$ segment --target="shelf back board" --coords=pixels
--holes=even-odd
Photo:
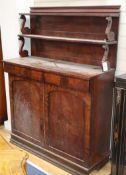
[[[111,35],[113,35],[116,42],[118,39],[119,11],[120,7],[118,6],[101,6],[97,7],[90,6],[92,7],[31,7],[30,16],[31,29],[30,33],[34,35],[56,37],[72,38],[92,40],[102,40],[108,41],[107,35],[107,31]],[[102,44],[82,43],[77,43],[69,41],[66,42],[62,40],[60,41],[54,39],[53,41],[48,41],[44,39],[40,38],[31,38],[31,55],[35,56],[39,56],[62,60],[70,61],[83,64],[89,64],[94,65],[101,66],[102,59],[105,51]],[[109,45],[109,52],[108,57],[111,67],[114,68],[116,67],[116,62],[117,44]]]

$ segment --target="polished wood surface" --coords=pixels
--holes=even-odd
[[[12,128],[11,141],[30,150],[36,154],[64,168],[73,174],[80,175],[88,174],[94,169],[101,167],[109,158],[110,133],[112,104],[112,98],[113,84],[116,61],[119,15],[119,6],[113,7],[100,7],[82,8],[78,7],[72,8],[31,8],[30,17],[30,30],[25,24],[25,15],[21,14],[22,23],[20,28],[23,33],[18,36],[21,43],[19,50],[20,55],[25,58],[17,58],[4,61],[4,68],[9,74],[11,108],[12,116]],[[31,38],[31,56],[28,56],[28,51],[23,49],[26,37]],[[104,73],[102,69],[102,62],[110,61],[110,69]],[[70,9],[70,15],[67,14]],[[87,13],[90,16],[87,18]]]
[[[4,81],[4,73],[2,59],[3,55],[2,54],[2,49],[1,36],[1,32],[0,35],[0,124],[4,124],[3,123],[7,118],[6,102],[5,88]]]
[[[83,16],[87,15],[88,16],[107,16],[105,15],[111,16],[118,17],[120,12],[119,8],[121,7],[119,6],[82,6],[78,7],[75,6],[71,7],[31,7],[31,12],[33,12],[29,15],[34,15],[35,12],[35,14],[56,15],[54,14],[59,15],[63,15],[61,14],[69,16],[70,15],[76,16],[78,15]]]
[[[117,44],[117,41],[113,41],[99,40],[93,39],[95,40],[91,39],[85,39],[77,38],[63,37],[53,36],[39,35],[35,35],[31,34],[33,35],[29,34],[19,34],[18,36],[22,37],[31,38],[41,39],[45,40],[49,40],[56,41],[54,40],[59,41],[71,42],[80,43],[85,43],[100,44],[106,44],[110,45]]]
[[[57,162],[61,165],[68,168],[66,165],[70,167],[74,166],[74,162],[80,166],[76,166],[76,171],[74,169],[71,171],[82,173],[88,171],[100,161],[101,165],[104,161],[108,160],[109,150],[110,122],[111,124],[111,106],[113,82],[114,71],[113,69],[108,72],[90,76],[90,79],[86,80],[82,79],[76,75],[76,78],[72,78],[69,74],[65,76],[61,73],[57,75],[56,73],[47,73],[41,67],[41,74],[36,74],[33,68],[30,72],[28,67],[23,67],[23,70],[20,69],[21,65],[19,67],[15,67],[14,60],[12,65],[10,61],[5,62],[5,71],[10,72],[10,86],[11,104],[11,108],[13,112],[12,121],[12,141],[17,141],[24,144],[24,146],[30,146],[30,148],[39,152],[39,155],[43,156],[47,159],[53,158],[55,163]],[[104,110],[104,100],[109,97],[109,103],[106,104],[106,113]],[[15,63],[19,60],[15,59]],[[44,77],[44,79],[40,79],[40,77]],[[104,145],[101,149],[100,145]],[[64,158],[67,159],[65,162]]]

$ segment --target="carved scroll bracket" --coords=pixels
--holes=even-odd
[[[104,51],[105,49],[104,54],[102,60],[102,68],[103,72],[108,71],[110,68],[110,64],[108,60],[109,48],[109,47],[106,43],[106,45],[101,46],[104,48]]]
[[[112,25],[112,17],[108,16],[110,17],[106,17],[107,22],[108,21],[105,33],[107,36],[107,40],[110,41],[115,41],[115,33],[111,31]]]
[[[21,15],[20,18],[20,29],[23,34],[29,34],[31,32],[30,29],[31,28],[25,27],[26,19],[25,15]]]
[[[105,49],[104,54],[102,60],[102,62],[108,61],[109,48],[109,47],[110,46],[106,45],[101,46]]]
[[[24,45],[25,41],[23,37],[19,36],[20,45],[19,46],[19,55],[22,57],[27,57],[28,55],[28,51],[27,50],[23,50]]]

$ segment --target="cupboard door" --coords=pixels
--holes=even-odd
[[[38,82],[26,79],[10,77],[11,88],[11,92],[12,116],[12,123],[13,133],[15,133],[24,138],[28,140],[28,141],[32,141],[32,142],[40,145],[40,144],[44,143],[44,137],[43,132],[44,134],[43,127],[44,129],[43,112],[43,84]]]
[[[81,93],[76,91],[72,91],[68,89],[58,87],[49,85],[45,85],[45,99],[46,103],[45,104],[46,126],[46,143],[50,150],[54,151],[55,152],[59,152],[60,155],[64,155],[64,154],[71,159],[77,159],[83,161],[84,157],[88,154],[89,146],[90,121],[90,99],[89,95]]]

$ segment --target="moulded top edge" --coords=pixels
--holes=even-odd
[[[56,6],[51,7],[53,6],[49,7],[48,6],[46,7],[47,6],[43,7],[30,7],[31,11],[33,9],[37,9],[35,10],[40,9],[112,9],[119,10],[120,9],[120,5],[107,5],[105,6],[58,6],[54,7]]]
[[[44,13],[57,13],[55,12],[60,13],[119,13],[120,11],[120,6],[76,6],[70,7],[66,6],[68,7],[31,7],[30,10],[31,8],[31,13],[38,13],[36,12],[41,13],[39,12]]]

